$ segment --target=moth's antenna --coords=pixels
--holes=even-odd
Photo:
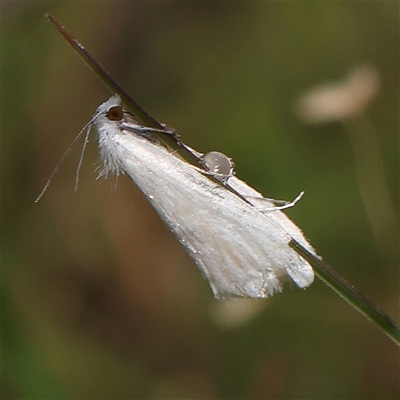
[[[35,203],[37,203],[42,197],[46,191],[50,184],[53,178],[59,169],[59,168],[66,158],[86,128],[88,128],[88,132],[86,136],[84,146],[78,166],[78,170],[77,173],[79,173],[79,171],[81,164],[84,150],[86,146],[88,133],[89,133],[89,129],[92,123],[98,116],[99,115],[95,115],[81,130],[78,134],[74,139],[52,172],[49,178],[41,192],[37,198],[36,197]],[[77,187],[78,176],[76,179],[76,185]]]
[[[80,156],[76,174],[76,177],[74,191],[75,192],[77,191],[79,179],[79,175],[81,168],[85,151],[86,149],[87,144],[89,141],[89,137],[91,126],[92,125],[88,125],[87,130],[82,148],[81,154]],[[91,121],[93,122],[94,117]]]

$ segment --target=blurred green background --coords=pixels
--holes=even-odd
[[[398,230],[388,226],[380,243],[376,241],[361,194],[354,149],[344,124],[337,122],[315,126],[300,123],[293,110],[296,98],[315,84],[343,78],[349,70],[365,62],[374,66],[381,76],[381,91],[364,112],[378,139],[375,153],[382,157],[384,181],[397,216],[399,196],[399,4],[394,2],[193,2],[2,2],[2,162],[3,166],[2,275],[2,399],[95,399],[174,398],[229,399],[399,399],[399,350],[382,332],[352,309],[318,279],[306,292],[286,284],[283,293],[264,301],[218,303],[195,266],[132,183],[124,176],[113,191],[114,180],[96,181],[97,148],[93,136],[86,154],[77,193],[72,192],[80,149],[79,144],[60,169],[40,203],[33,203],[64,151],[95,110],[110,94],[43,16],[49,12],[73,33],[139,103],[159,120],[175,128],[187,144],[200,151],[220,150],[234,159],[237,175],[268,197],[292,199],[303,189],[306,196],[288,213],[328,263],[399,322]]]

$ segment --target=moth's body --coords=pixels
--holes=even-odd
[[[118,96],[114,96],[97,109],[94,122],[98,135],[100,155],[104,167],[100,175],[127,173],[138,187],[191,256],[209,282],[215,297],[234,296],[257,298],[267,297],[282,290],[281,284],[288,276],[302,289],[312,284],[314,276],[311,266],[287,245],[292,237],[310,251],[315,253],[298,227],[289,220],[275,205],[245,183],[232,175],[227,182],[234,191],[228,190],[223,184],[211,179],[209,175],[179,157],[146,132],[129,113],[123,110]],[[122,111],[121,118],[109,111]],[[236,190],[241,196],[235,195]]]

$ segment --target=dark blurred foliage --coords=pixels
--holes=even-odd
[[[115,181],[95,181],[96,147],[93,137],[85,157],[78,192],[73,192],[79,145],[62,166],[40,203],[33,202],[70,142],[109,93],[45,19],[43,13],[50,13],[72,32],[134,97],[156,118],[178,130],[185,142],[200,151],[220,150],[234,159],[238,176],[269,197],[292,199],[303,189],[307,194],[288,214],[302,229],[324,259],[389,314],[399,321],[398,231],[387,232],[393,244],[382,253],[376,243],[359,190],[352,147],[342,123],[313,126],[301,124],[294,114],[294,102],[299,95],[317,83],[338,79],[362,62],[373,65],[380,72],[382,89],[365,112],[378,136],[385,180],[398,216],[399,190],[399,3],[389,2],[2,2],[2,155],[3,171],[2,270],[3,398],[28,399],[238,398],[305,399],[399,399],[399,352],[394,343],[318,280],[305,292],[286,284],[283,293],[261,302],[261,310],[250,320],[227,325],[221,317],[233,310],[216,301],[196,267],[133,184],[125,177]]]

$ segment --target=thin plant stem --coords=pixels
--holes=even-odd
[[[45,15],[58,31],[80,56],[89,67],[111,92],[118,94],[123,102],[131,112],[132,112],[144,123],[148,126],[159,129],[163,129],[166,128],[154,118],[142,107],[123,89],[121,85],[112,78],[107,72],[90,54],[61,24],[50,15]]]
[[[289,246],[310,263],[314,269],[315,274],[341,297],[354,307],[358,311],[381,328],[396,344],[400,346],[400,329],[392,319],[385,313],[358,291],[358,290],[318,257],[311,253],[299,243],[293,239],[289,242]]]

